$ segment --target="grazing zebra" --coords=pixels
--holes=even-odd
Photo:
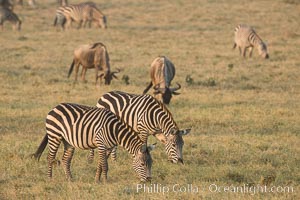
[[[21,30],[21,25],[22,23],[18,16],[11,10],[7,8],[1,8],[0,6],[0,26],[3,31],[3,24],[5,21],[9,21],[13,26],[14,31],[15,30],[19,30],[17,31]]]
[[[259,55],[263,57],[264,58],[268,59],[269,57],[267,50],[267,46],[257,34],[253,28],[249,26],[245,25],[238,25],[235,29],[234,36],[235,34],[234,41],[235,41],[234,44],[233,49],[237,47],[235,46],[238,46],[240,53],[244,58],[246,55],[246,51],[248,47],[250,49],[249,56],[250,58],[252,55],[253,47],[256,47],[258,50]]]
[[[145,143],[139,138],[138,134],[133,131],[132,128],[123,122],[113,113],[109,110],[95,107],[91,107],[68,103],[61,103],[51,110],[46,117],[46,133],[38,149],[33,155],[37,159],[39,159],[47,144],[49,142],[48,165],[48,177],[52,178],[52,166],[55,161],[55,157],[61,142],[64,144],[64,152],[62,160],[65,173],[69,181],[72,177],[71,175],[70,164],[75,148],[86,149],[91,149],[98,148],[99,154],[99,160],[95,177],[95,181],[99,182],[102,171],[106,181],[107,179],[108,166],[107,159],[108,155],[107,154],[115,145],[121,145],[133,155],[133,168],[137,173],[141,181],[147,181],[151,179],[151,173],[152,159],[150,153],[154,146],[147,147]]]
[[[61,6],[67,6],[68,4],[68,0],[57,0],[57,3]]]
[[[64,6],[59,7],[56,11],[56,14],[54,22],[54,26],[59,25],[64,29],[65,26],[70,29],[72,21],[74,21],[78,23],[79,24],[78,28],[81,28],[81,26],[85,27],[87,22],[88,23],[90,28],[93,21],[97,22],[98,27],[107,28],[107,21],[105,16],[100,10],[95,7],[95,4],[92,4],[92,2],[86,2],[80,4]]]
[[[148,135],[153,135],[163,143],[165,144],[165,149],[168,156],[168,160],[174,163],[183,163],[182,149],[184,142],[182,136],[188,134],[191,129],[179,130],[179,129],[171,114],[166,107],[166,106],[150,95],[141,95],[129,94],[124,92],[116,91],[112,91],[105,94],[98,100],[97,107],[101,108],[105,108],[109,109],[118,116],[134,130],[139,133],[140,138],[145,142],[147,141]],[[92,163],[93,155],[92,150],[88,157],[88,161]],[[115,157],[116,149],[113,149],[112,155],[114,159]]]

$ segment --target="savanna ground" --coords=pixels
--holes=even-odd
[[[15,9],[23,21],[22,32],[12,32],[10,24],[5,24],[5,30],[0,33],[0,84],[1,88],[0,107],[0,159],[0,199],[160,199],[164,198],[177,199],[299,199],[300,169],[300,141],[299,137],[300,127],[300,71],[300,22],[299,18],[300,4],[299,0],[261,0],[257,1],[243,0],[186,0],[182,1],[104,0],[97,3],[108,19],[108,30],[100,30],[95,28],[78,30],[58,31],[52,27],[56,6],[55,0],[41,1],[36,9],[31,9],[26,6]],[[34,153],[45,133],[44,120],[49,110],[61,102],[71,102],[89,105],[95,105],[99,97],[112,89],[141,94],[149,81],[149,65],[157,55],[165,55],[171,59],[176,67],[176,76],[172,83],[179,82],[182,86],[181,95],[173,97],[169,108],[180,128],[192,128],[192,133],[184,138],[185,142],[183,152],[185,165],[175,165],[168,162],[163,145],[159,144],[152,154],[154,160],[152,173],[153,177],[152,184],[146,185],[153,189],[155,185],[170,190],[166,193],[137,191],[138,180],[131,166],[131,156],[120,147],[118,161],[114,163],[109,161],[109,181],[98,185],[93,182],[97,163],[87,164],[86,159],[87,151],[76,150],[72,162],[73,182],[67,182],[61,167],[55,168],[53,180],[49,181],[46,176],[47,166],[47,148],[38,163],[29,156]],[[87,70],[87,82],[73,85],[74,73],[69,80],[67,76],[68,68],[72,61],[73,51],[78,45],[102,41],[107,47],[110,54],[112,69],[121,68],[122,72],[118,74],[119,80],[114,80],[110,86],[94,86],[94,70]],[[240,23],[246,23],[255,27],[258,33],[268,44],[270,59],[265,61],[259,57],[255,48],[252,59],[241,59],[237,50],[232,50],[234,27]],[[261,177],[273,177],[265,192],[230,192],[225,187],[256,186],[262,184]],[[124,78],[129,76],[129,86],[124,82]],[[272,192],[268,190],[275,186],[279,191]],[[62,146],[58,154],[59,159],[62,155]],[[191,186],[193,191],[183,191]],[[219,186],[220,192],[216,191],[215,185]],[[156,142],[151,136],[150,142]]]

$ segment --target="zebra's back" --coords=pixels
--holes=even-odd
[[[62,103],[57,106],[51,110],[48,114],[46,118],[46,127],[47,133],[59,139],[59,138],[63,137],[69,144],[75,147],[83,149],[90,149],[96,147],[95,135],[99,129],[103,127],[105,123],[104,119],[108,112],[104,109],[99,109],[92,107],[85,106],[76,104]]]
[[[260,37],[255,31],[253,28],[247,25],[241,24],[236,27],[234,33],[234,49],[237,45],[239,47],[240,51],[241,54],[245,57],[247,47],[248,48],[250,48],[250,52],[249,55],[251,58],[253,46],[254,48],[255,46],[258,50],[258,53],[264,58],[269,58],[269,57],[266,44],[264,43]]]

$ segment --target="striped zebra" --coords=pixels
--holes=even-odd
[[[14,5],[13,4],[15,3],[10,0],[0,0],[0,7],[3,8],[7,8],[11,10],[13,10]]]
[[[260,56],[262,56],[264,58],[268,59],[269,57],[266,44],[262,41],[262,40],[257,34],[253,28],[247,25],[239,25],[235,28],[234,35],[235,35],[234,40],[234,44],[233,49],[237,48],[236,47],[236,45],[239,49],[240,53],[244,58],[246,55],[246,51],[249,47],[250,50],[249,55],[250,58],[252,55],[253,47],[256,47]]]
[[[78,23],[79,24],[78,28],[81,28],[81,26],[86,27],[87,22],[90,28],[93,21],[97,23],[98,27],[103,28],[107,28],[107,23],[106,16],[90,2],[86,2],[80,4],[64,6],[59,7],[56,11],[56,14],[54,22],[54,26],[59,25],[64,29],[64,27],[70,28],[71,26],[72,21],[74,21]]]
[[[61,103],[51,110],[46,117],[46,134],[37,150],[33,155],[38,161],[48,142],[49,143],[48,164],[48,177],[52,178],[52,166],[55,161],[55,157],[61,142],[64,144],[64,152],[62,160],[65,173],[68,180],[72,178],[70,167],[71,160],[74,153],[75,148],[86,149],[91,149],[98,148],[99,154],[99,160],[95,177],[95,181],[99,183],[102,172],[103,172],[105,181],[107,178],[108,166],[107,159],[110,151],[115,145],[120,145],[133,154],[133,168],[137,173],[141,181],[147,181],[151,179],[151,173],[152,159],[150,153],[154,146],[147,147],[145,143],[139,138],[138,134],[133,131],[132,128],[120,120],[115,114],[108,110],[100,108],[68,103]]]
[[[188,134],[191,129],[179,130],[179,129],[171,114],[166,107],[166,106],[153,97],[149,95],[141,95],[129,94],[124,92],[116,91],[112,91],[105,94],[98,100],[97,107],[102,108],[106,108],[110,110],[118,116],[134,130],[139,133],[140,138],[145,142],[147,141],[148,135],[153,135],[165,145],[165,149],[168,156],[168,160],[174,163],[183,163],[182,149],[184,144],[182,136]],[[91,151],[88,157],[88,161],[92,163],[93,157],[93,152]],[[112,154],[113,160],[116,156],[116,148],[114,148]]]
[[[3,25],[5,21],[9,21],[13,26],[14,31],[15,30],[19,30],[17,31],[21,30],[21,25],[22,23],[18,16],[11,10],[7,8],[4,8],[0,7],[0,26],[3,31]]]

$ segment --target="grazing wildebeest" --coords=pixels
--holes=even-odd
[[[175,88],[170,88],[171,82],[173,79],[175,75],[175,69],[174,65],[167,57],[163,56],[159,56],[152,62],[150,72],[151,81],[150,82],[146,89],[144,90],[143,94],[147,93],[149,89],[153,86],[154,90],[154,96],[165,104],[169,104],[172,97],[172,94],[176,95],[180,94],[175,91],[181,88],[180,84],[177,83],[178,86]]]
[[[77,81],[77,77],[80,64],[81,66],[82,64],[82,70],[81,75],[82,81],[85,81],[85,76],[87,69],[95,68],[95,84],[97,84],[98,77],[102,83],[102,78],[106,79],[105,80],[105,84],[108,85],[110,84],[112,79],[117,78],[115,74],[119,72],[120,72],[120,70],[112,72],[111,71],[109,57],[107,50],[104,44],[100,43],[89,44],[87,45],[81,45],[77,48],[74,51],[74,58],[69,70],[68,76],[69,78],[71,74],[75,64],[75,82]],[[104,72],[99,75],[98,74],[99,70]]]

